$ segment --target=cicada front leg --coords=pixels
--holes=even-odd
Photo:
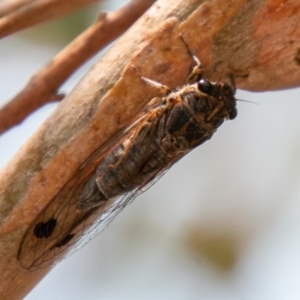
[[[141,76],[141,79],[145,82],[153,87],[154,87],[160,90],[160,92],[164,95],[168,95],[171,91],[171,89],[167,86],[160,83],[151,79]]]
[[[193,60],[196,64],[192,69],[192,70],[188,76],[186,81],[189,85],[190,84],[194,83],[202,79],[203,75],[204,69],[199,58],[191,51],[188,45],[183,38],[181,34],[179,36],[186,48],[188,53]]]

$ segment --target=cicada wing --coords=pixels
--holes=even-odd
[[[20,247],[18,257],[22,266],[31,271],[48,267],[53,265],[61,259],[74,253],[103,230],[121,211],[139,195],[144,192],[163,176],[172,164],[170,166],[160,171],[142,185],[134,190],[116,199],[111,199],[102,205],[83,211],[78,210],[77,203],[74,199],[78,199],[86,183],[85,180],[75,192],[73,189],[74,183],[80,181],[80,178],[76,178],[67,185],[45,208],[37,217],[27,230]],[[36,232],[38,226],[45,226],[41,233]],[[69,193],[68,186],[72,187]]]
[[[62,259],[74,253],[103,230],[132,200],[142,192],[138,188],[116,199],[111,199],[99,206],[83,211],[79,211],[73,197],[77,198],[80,192],[61,193],[56,197],[50,203],[37,217],[32,223],[25,234],[19,249],[18,258],[22,267],[31,271],[46,268],[53,265]],[[63,191],[66,192],[66,187]]]
[[[29,270],[33,270],[47,267],[52,265],[61,258],[67,255],[69,251],[74,252],[96,235],[109,224],[121,210],[137,196],[143,192],[145,187],[148,187],[158,180],[157,175],[164,173],[169,167],[164,170],[160,170],[139,187],[117,199],[110,199],[99,206],[84,210],[80,210],[77,205],[82,193],[91,177],[95,174],[98,165],[108,152],[115,146],[123,142],[135,129],[140,124],[151,115],[151,110],[159,106],[157,99],[146,107],[133,123],[125,129],[124,133],[117,135],[114,139],[107,143],[93,154],[83,163],[74,177],[68,182],[62,188],[44,208],[33,221],[25,233],[21,242],[18,254],[18,258],[22,267]],[[74,248],[70,251],[70,245]]]
[[[76,242],[70,250],[68,250],[67,255],[64,255],[64,257],[71,255],[79,249],[96,236],[109,225],[120,212],[137,197],[143,193],[147,190],[161,178],[169,169],[173,164],[171,164],[164,169],[157,172],[151,179],[144,182],[141,186],[126,194],[118,198],[110,200],[97,210],[97,218],[92,221],[86,229],[81,237]]]
[[[95,174],[97,168],[102,159],[104,159],[108,151],[114,147],[119,141],[121,142],[127,137],[120,133],[113,139],[106,143],[92,154],[79,168],[74,177],[69,180],[57,193],[35,218],[26,231],[21,242],[18,253],[18,258],[22,267],[31,270],[47,267],[54,264],[58,256],[62,256],[66,253],[69,246],[76,243],[84,234],[84,230],[96,219],[99,214],[101,215],[103,208],[102,206],[83,211],[78,209],[77,205],[82,193],[91,177]]]
[[[77,202],[85,186],[89,176],[85,177],[87,172],[83,172],[68,182],[38,215],[31,224],[24,235],[19,249],[18,258],[22,266],[27,269],[43,268],[52,264],[53,258],[65,251],[65,244],[67,244],[67,239],[70,238],[69,231],[87,212],[82,212],[77,209]],[[72,241],[70,240],[68,244]]]

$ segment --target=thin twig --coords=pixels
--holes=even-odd
[[[79,66],[105,46],[116,38],[135,22],[138,17],[144,13],[147,8],[155,1],[151,0],[146,0],[144,1],[132,1],[117,11],[110,13],[101,13],[96,23],[94,24],[71,43],[43,68],[35,75],[31,79],[23,90],[10,101],[0,109],[0,133],[2,133],[20,122],[33,111],[46,103],[62,99],[63,95],[58,94],[58,89],[62,84]]]
[[[9,0],[2,0],[0,3],[0,17],[3,17],[15,11],[23,6],[24,6],[36,0],[13,0],[15,1]]]
[[[11,34],[29,27],[64,15],[73,12],[82,8],[88,5],[99,2],[99,0],[63,0],[65,1],[57,0],[46,0],[42,1],[32,1],[21,6],[17,8],[17,10],[13,11],[0,19],[0,39]],[[0,15],[3,14],[0,10]],[[9,9],[7,6],[7,12]]]

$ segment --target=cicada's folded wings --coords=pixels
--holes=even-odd
[[[29,270],[33,270],[47,267],[52,265],[62,257],[69,253],[73,253],[102,230],[117,214],[141,192],[144,185],[148,184],[149,180],[140,186],[116,199],[109,199],[98,206],[83,210],[78,208],[78,202],[88,183],[94,175],[99,164],[106,156],[112,148],[123,142],[143,121],[147,116],[148,112],[159,105],[158,101],[154,101],[153,104],[147,106],[131,125],[104,146],[99,149],[83,163],[76,174],[53,198],[38,215],[31,224],[25,233],[21,242],[18,254],[18,258],[22,267]]]
[[[77,209],[77,202],[90,176],[85,177],[90,172],[83,172],[68,182],[38,215],[31,224],[27,230],[24,236],[19,249],[18,258],[22,267],[31,270],[38,268],[44,268],[52,264],[55,257],[64,253],[67,247],[75,242],[79,238],[90,219],[94,217],[95,210],[85,211],[81,211]],[[75,229],[77,222],[80,226]]]

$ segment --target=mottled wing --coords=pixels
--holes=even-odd
[[[173,164],[169,164],[168,168],[162,170],[154,176],[151,180],[144,183],[143,185],[124,195],[115,199],[113,199],[106,205],[100,208],[98,212],[96,213],[98,217],[88,224],[88,227],[71,248],[67,250],[67,253],[63,257],[65,258],[71,255],[91,240],[107,227],[121,211],[137,197],[143,193],[159,180]]]
[[[127,138],[126,134],[132,132],[143,120],[151,110],[159,105],[159,101],[152,101],[139,116],[135,122],[125,130],[123,135],[119,135],[109,143],[99,149],[88,159],[84,162],[77,173],[57,194],[39,214],[28,228],[23,238],[19,249],[18,256],[21,266],[29,270],[33,270],[47,267],[54,264],[60,257],[64,257],[69,251],[72,245],[71,253],[75,251],[96,235],[109,224],[120,211],[147,187],[159,177],[159,174],[163,174],[165,170],[160,170],[149,180],[136,189],[128,193],[117,199],[111,199],[99,206],[82,211],[77,206],[78,201],[87,183],[95,173],[100,161],[105,158],[105,154],[113,147],[117,144],[121,143]]]
[[[28,228],[24,236],[19,249],[18,257],[22,266],[27,269],[33,270],[39,268],[45,268],[53,263],[54,258],[63,254],[69,246],[75,243],[83,235],[84,231],[98,214],[101,214],[102,207],[92,209],[84,211],[78,210],[77,205],[78,200],[86,184],[95,171],[97,166],[90,165],[67,183],[49,203],[38,215]]]

